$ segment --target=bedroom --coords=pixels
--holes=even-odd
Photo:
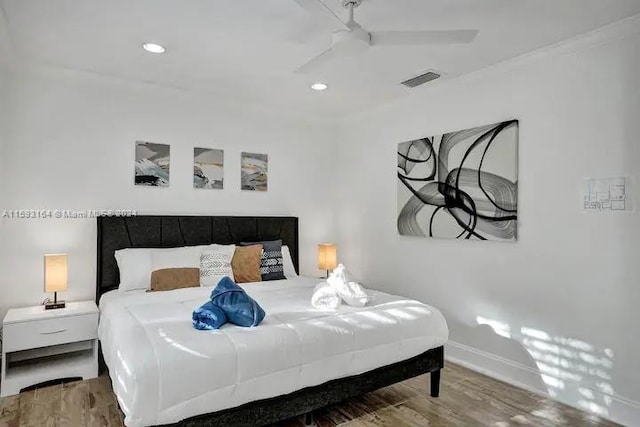
[[[281,425],[440,425],[612,425],[638,425],[640,418],[640,369],[637,362],[638,247],[637,188],[633,178],[639,174],[640,98],[640,2],[630,0],[542,2],[402,0],[392,7],[379,0],[364,0],[354,11],[355,19],[367,32],[472,30],[478,34],[457,33],[465,43],[398,46],[349,46],[334,57],[309,69],[297,69],[331,46],[331,34],[350,18],[340,0],[311,1],[273,0],[168,2],[0,0],[0,319],[23,307],[41,308],[42,316],[58,316],[66,309],[43,310],[42,301],[54,295],[46,290],[44,255],[65,253],[67,280],[59,299],[98,304],[99,250],[100,234],[96,214],[119,210],[133,220],[152,216],[297,218],[297,253],[291,260],[313,285],[324,281],[327,272],[318,267],[318,244],[335,243],[338,260],[369,293],[379,291],[428,305],[444,315],[448,331],[439,397],[431,397],[429,372],[331,405],[318,405],[310,421],[296,404],[282,407],[295,413]],[[503,157],[517,190],[517,216],[510,241],[484,241],[401,234],[399,217],[409,193],[399,178],[398,155],[404,143],[515,120],[518,126],[516,146]],[[111,369],[101,368],[97,378],[61,383],[5,396],[0,399],[0,425],[124,425],[126,416]],[[623,178],[626,194],[624,210],[594,209],[584,203],[586,182]],[[158,186],[136,185],[136,161],[149,149],[166,150],[170,166],[158,162]],[[442,76],[410,89],[400,83],[431,70]],[[62,375],[46,358],[38,365],[52,381]],[[429,235],[429,205],[417,217],[424,235]],[[268,317],[254,332],[269,329],[269,301],[256,298]],[[164,54],[144,51],[145,42],[166,47]],[[437,218],[445,232],[455,223],[439,212]],[[204,243],[232,243],[211,232]],[[245,402],[267,398],[246,392]],[[310,88],[317,82],[329,86],[321,92]],[[196,168],[211,179],[202,185]],[[245,330],[229,324],[219,331]],[[212,332],[188,330],[200,338]],[[254,413],[249,425],[262,425]],[[190,315],[180,321],[192,329]],[[36,343],[25,350],[49,348]]]

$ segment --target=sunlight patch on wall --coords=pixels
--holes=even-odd
[[[506,338],[511,338],[510,328],[508,324],[494,320],[489,319],[479,316],[477,316],[476,320],[478,325],[485,325],[489,326],[493,329],[496,334],[502,336]]]
[[[486,325],[492,328],[497,335],[519,342],[531,356],[536,365],[541,378],[550,396],[559,400],[576,406],[594,414],[605,417],[609,415],[609,408],[613,403],[614,389],[610,381],[614,364],[613,353],[612,349],[598,349],[593,344],[577,339],[569,337],[554,336],[545,331],[525,326],[518,328],[501,321],[480,316],[476,316],[477,325]]]
[[[614,390],[611,384],[607,381],[611,379],[610,371],[613,367],[613,352],[609,349],[599,350],[589,343],[576,339],[564,337],[554,337],[546,332],[527,327],[521,327],[518,339],[534,359],[551,396],[570,402],[574,402],[579,407],[600,416],[608,416]],[[563,387],[558,387],[561,382]]]

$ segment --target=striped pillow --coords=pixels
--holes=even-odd
[[[246,246],[258,244],[262,245],[263,249],[260,266],[260,272],[262,281],[267,281],[285,279],[283,263],[282,246],[282,240],[275,240],[273,241],[267,241],[248,243],[241,243],[240,246]]]
[[[220,246],[215,249],[209,249],[202,251],[200,259],[200,286],[216,286],[223,277],[227,276],[233,279],[234,277],[231,263],[233,255],[235,251],[235,245],[229,245],[225,246]]]

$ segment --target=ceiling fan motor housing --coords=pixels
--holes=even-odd
[[[333,49],[346,53],[356,53],[365,51],[370,46],[371,40],[370,34],[361,27],[361,26],[354,22],[347,23],[351,29],[349,30],[340,30],[333,33],[332,44]]]

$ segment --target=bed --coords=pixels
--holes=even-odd
[[[216,425],[233,426],[260,426],[303,414],[310,414],[315,409],[428,372],[432,374],[431,395],[438,396],[440,370],[443,366],[443,346],[448,336],[447,324],[439,311],[426,304],[371,290],[371,302],[366,308],[342,307],[336,313],[316,310],[309,305],[313,289],[320,279],[297,277],[274,281],[243,284],[243,288],[266,309],[267,317],[259,327],[246,329],[227,324],[217,331],[197,331],[191,327],[191,312],[208,299],[211,288],[189,288],[165,292],[147,293],[142,291],[118,292],[118,270],[113,255],[115,250],[130,247],[163,247],[280,239],[288,246],[295,266],[298,271],[298,219],[290,217],[201,217],[146,216],[142,217],[98,217],[98,241],[97,298],[101,312],[99,335],[104,363],[109,370],[114,390],[128,426],[169,425],[192,426]]]

